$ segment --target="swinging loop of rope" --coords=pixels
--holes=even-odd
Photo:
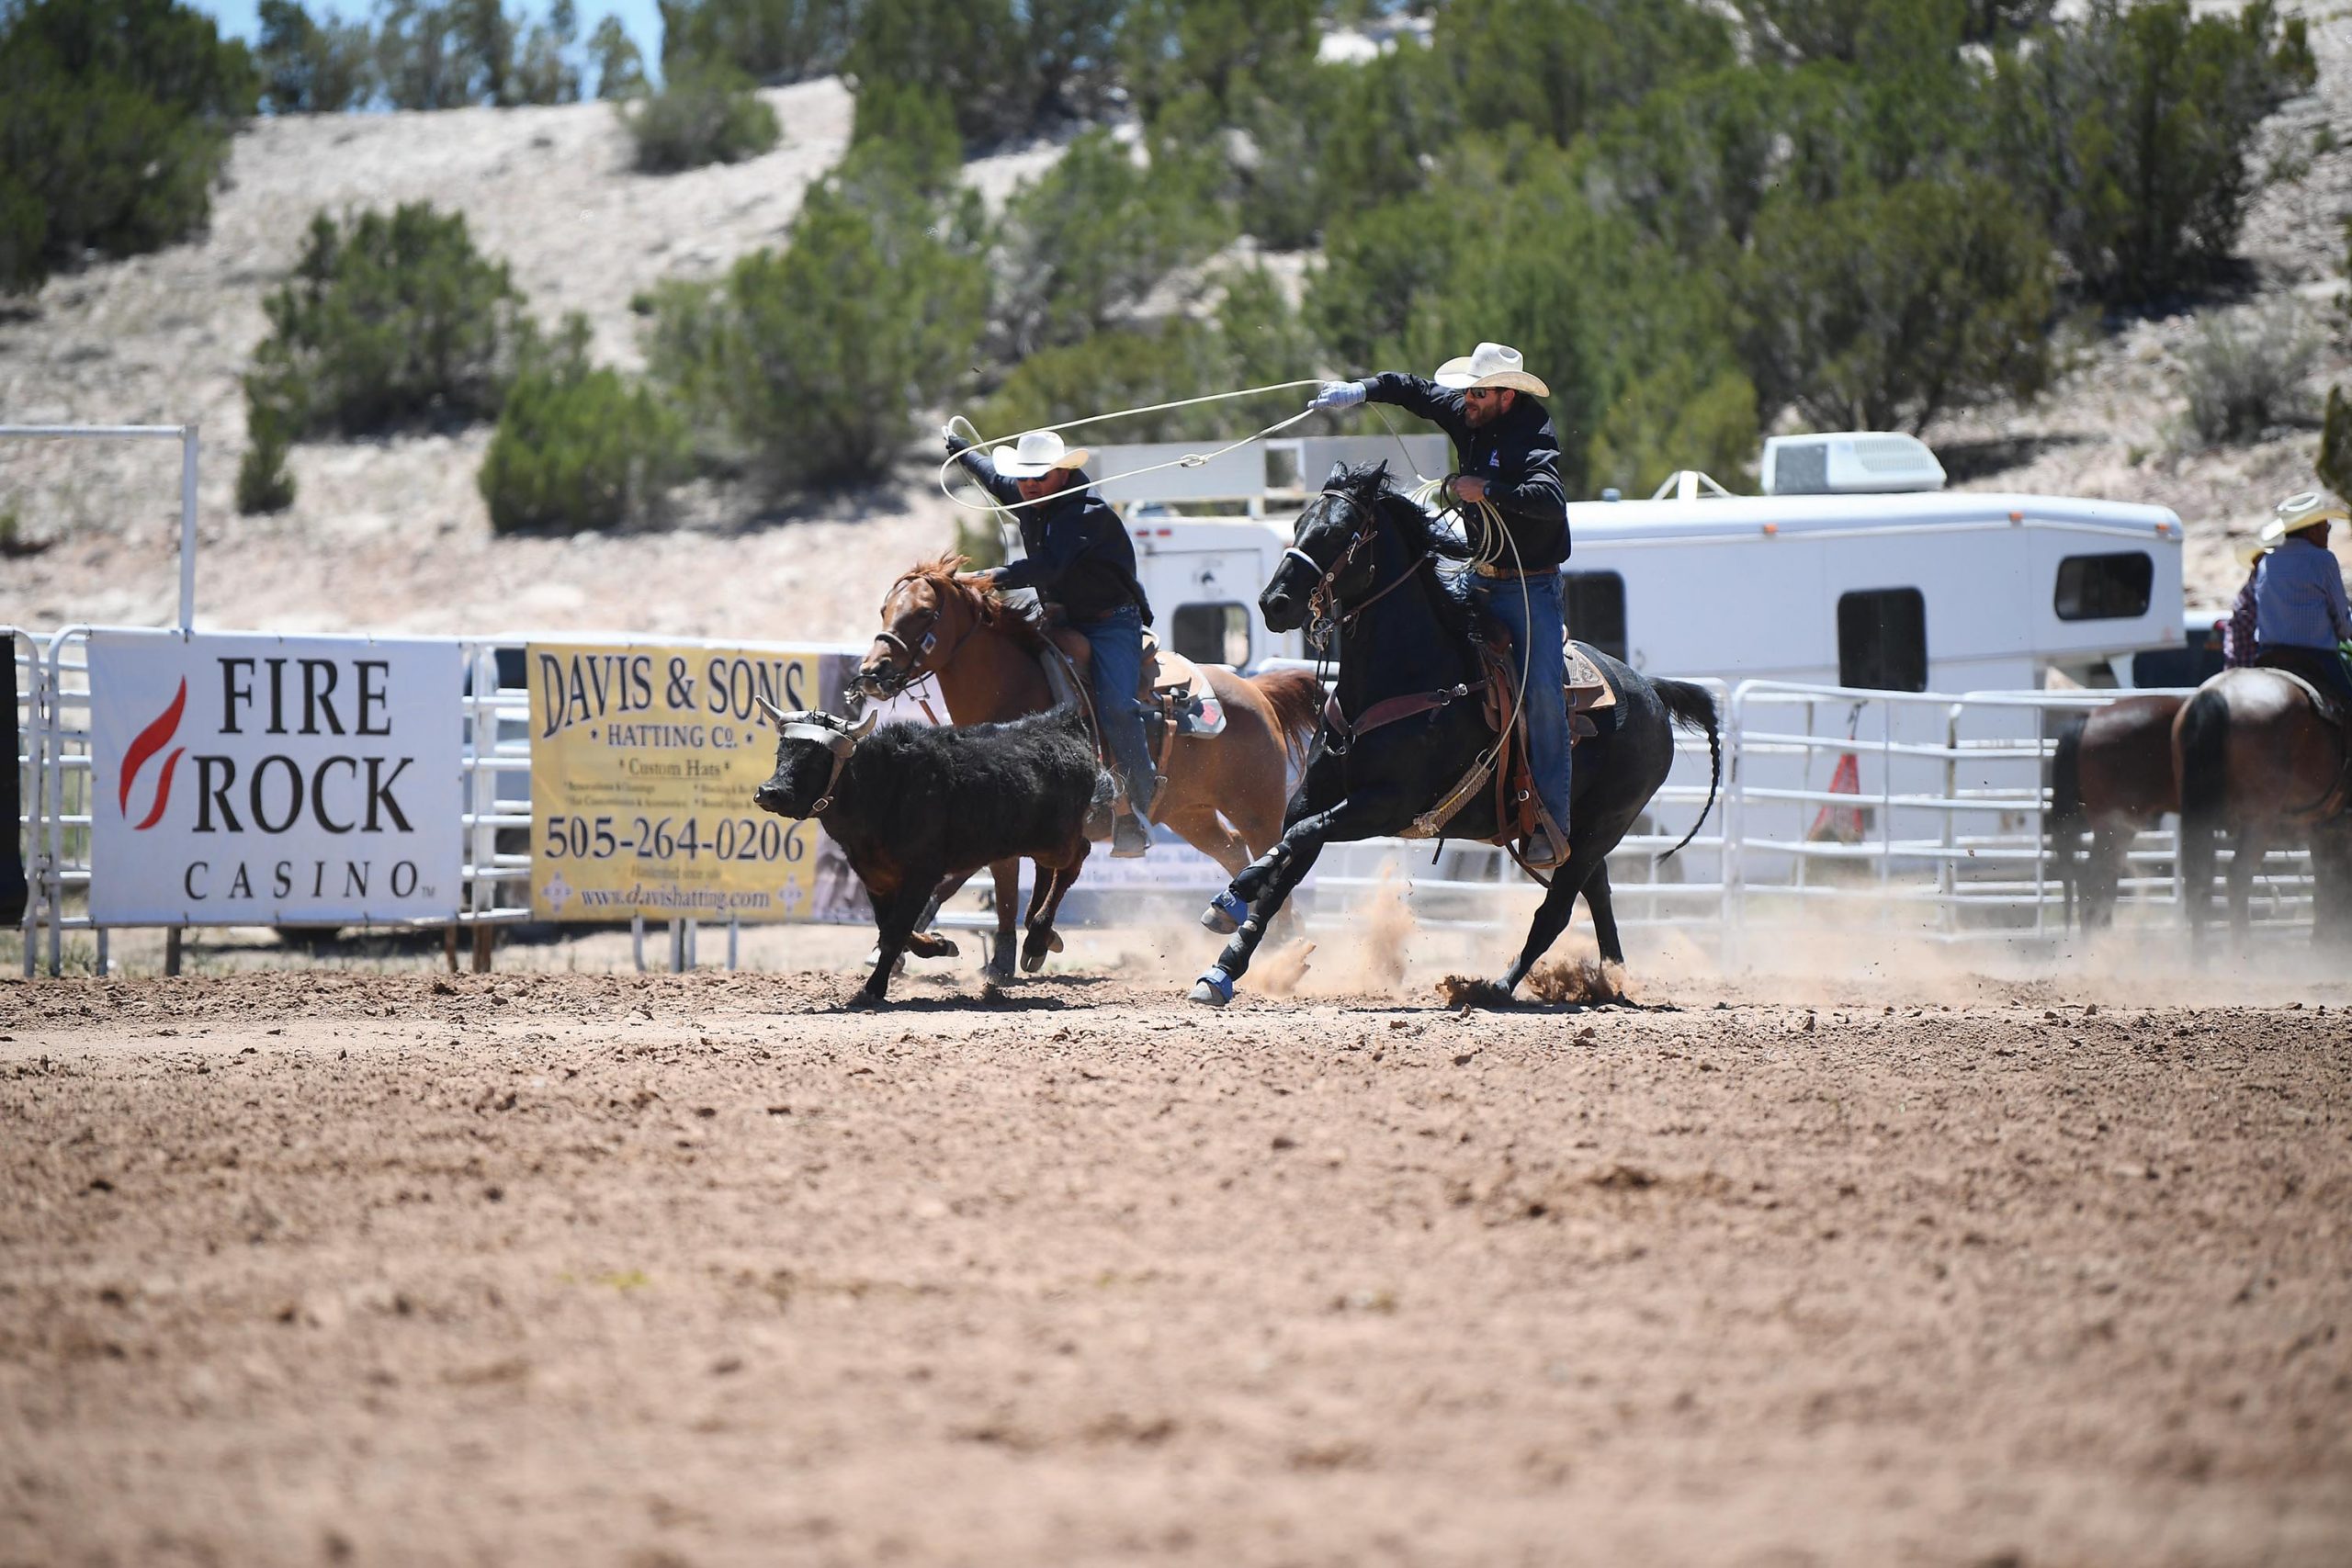
[[[1211,394],[1088,416],[1057,424],[1034,427],[1009,439],[1017,441],[1020,434],[1059,432],[1192,406],[1246,398],[1305,387],[1320,387],[1320,380],[1308,378]],[[1186,453],[1168,461],[1111,476],[1096,482],[1128,479],[1176,468],[1195,468],[1253,442],[1264,439],[1311,416],[1316,411],[1312,406],[1208,453]],[[972,511],[993,511],[1003,515],[1042,504],[1056,498],[1044,496],[1035,501],[1009,503],[990,500],[986,505],[967,501],[948,487],[949,470],[958,464],[957,457],[949,457],[939,465],[939,482],[943,494],[953,503]],[[975,449],[986,445],[969,420],[957,413],[948,422],[970,432]]]

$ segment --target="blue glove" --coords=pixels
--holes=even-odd
[[[1313,411],[1331,411],[1347,409],[1363,403],[1367,396],[1366,389],[1357,381],[1329,381],[1323,383],[1310,406]]]

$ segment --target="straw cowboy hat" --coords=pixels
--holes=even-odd
[[[1084,448],[1067,448],[1060,434],[1048,431],[1033,431],[1021,435],[1015,444],[997,446],[989,455],[997,472],[1003,477],[1015,479],[1037,478],[1053,469],[1076,469],[1083,467],[1091,454]]]
[[[2272,529],[2278,529],[2278,538],[2326,522],[2352,520],[2352,515],[2342,506],[2334,504],[2324,492],[2314,490],[2290,495],[2278,502],[2273,522],[2265,527],[2262,537],[2270,541]]]
[[[1490,342],[1481,342],[1472,355],[1449,360],[1440,367],[1434,378],[1439,385],[1453,389],[1492,388],[1515,389],[1539,398],[1549,396],[1546,383],[1525,370],[1521,354],[1514,348]]]

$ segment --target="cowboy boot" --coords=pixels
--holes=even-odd
[[[1537,829],[1524,840],[1521,860],[1523,866],[1532,871],[1555,871],[1566,863],[1570,855],[1570,844],[1566,832],[1538,803],[1536,808]]]
[[[1147,818],[1158,786],[1156,778],[1144,784],[1140,793],[1131,784],[1126,795],[1125,806],[1114,824],[1111,854],[1113,858],[1143,858],[1155,842]]]

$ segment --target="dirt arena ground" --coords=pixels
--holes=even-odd
[[[0,983],[0,1564],[1194,1563],[2344,1564],[2352,1550],[2352,987],[2272,987],[2269,1004],[2188,1007],[2186,979],[2084,988],[2043,979],[1663,982],[1640,1008],[1457,1015],[1423,986],[1187,1009],[1117,958],[981,999],[966,979],[911,981],[887,1012],[841,1012],[842,974],[435,976],[426,956],[393,971]]]

